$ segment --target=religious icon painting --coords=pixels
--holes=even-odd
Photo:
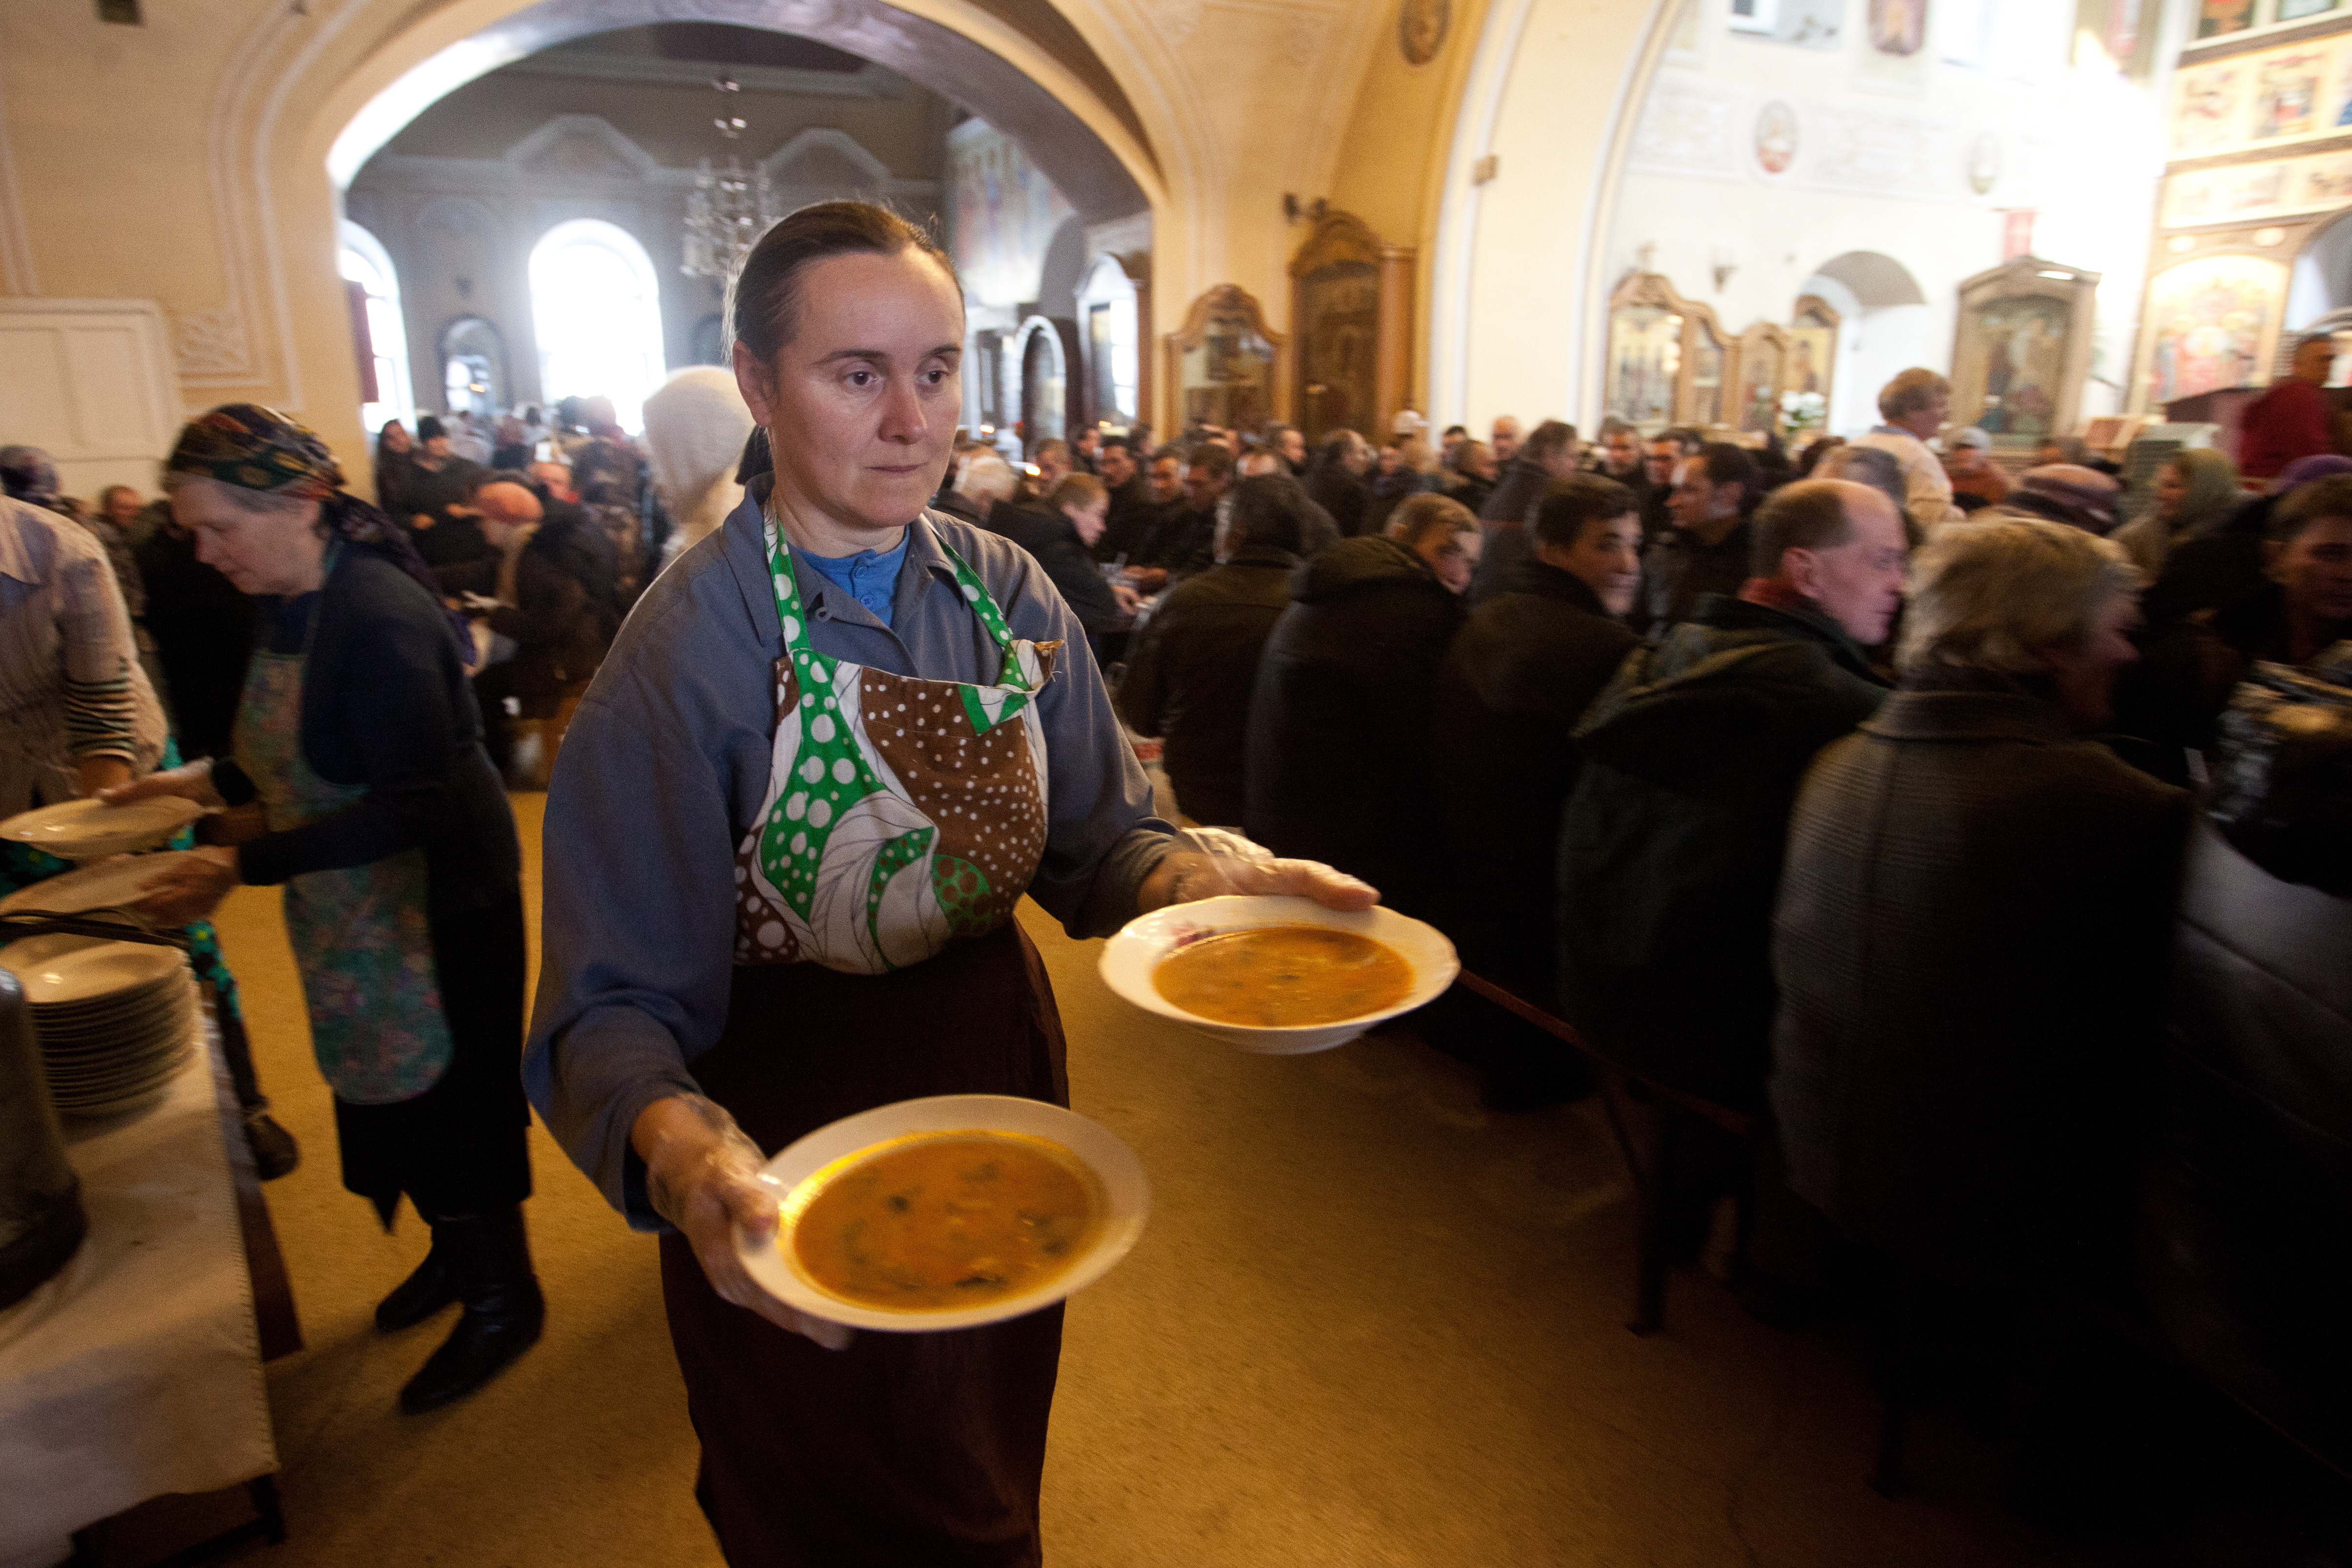
[[[2263,140],[2301,134],[2316,128],[2323,78],[2330,59],[2326,50],[2305,48],[2275,52],[2262,60],[2256,76],[2253,139]]]
[[[1800,125],[1795,109],[1784,100],[1769,100],[1759,111],[1753,130],[1752,148],[1757,165],[1765,175],[1776,178],[1787,174],[1796,160],[1800,145]]]
[[[2253,26],[2254,0],[2201,0],[2196,35],[2200,39],[2221,36],[2247,29]]]
[[[1923,89],[1933,53],[1928,47],[1929,0],[1868,0],[1862,55],[1857,74],[1861,84],[1877,90],[1910,93]]]

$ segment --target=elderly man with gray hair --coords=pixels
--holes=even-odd
[[[2190,797],[2135,770],[2089,737],[2107,725],[2116,675],[2134,659],[2139,575],[2119,547],[2061,522],[2002,517],[1943,529],[1915,557],[1897,691],[1855,734],[1825,749],[1796,799],[1772,951],[1780,995],[1770,1091],[1792,1187],[1852,1237],[1923,1275],[1983,1295],[2049,1299],[2119,1279],[2125,1261],[2134,1116],[2152,1063],[2165,945]]]
[[[1951,384],[1943,375],[1919,366],[1898,373],[1879,393],[1878,405],[1883,423],[1851,444],[1855,447],[1885,450],[1895,458],[1904,475],[1907,500],[1904,510],[1916,526],[1928,536],[1944,524],[1963,521],[1967,515],[1955,502],[1951,479],[1940,461],[1925,445],[1944,425],[1950,409]]]

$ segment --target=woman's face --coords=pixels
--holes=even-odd
[[[316,500],[299,506],[252,512],[235,503],[217,483],[200,482],[175,489],[170,500],[174,521],[195,538],[197,559],[219,571],[240,592],[252,596],[285,596],[311,592],[320,586],[325,542],[318,528],[320,507]]]
[[[2155,487],[2156,511],[2159,519],[2168,523],[2176,520],[2181,504],[2188,492],[2188,484],[2178,465],[2166,463],[2159,470]]]
[[[1628,513],[1617,518],[1586,525],[1561,565],[1592,589],[1609,614],[1622,615],[1631,609],[1641,578],[1642,523],[1637,514]]]
[[[1090,549],[1099,541],[1106,525],[1108,497],[1105,496],[1082,508],[1063,507],[1063,512],[1072,522],[1081,542]]]
[[[413,445],[410,436],[403,425],[396,421],[386,424],[382,432],[383,445],[385,451],[392,454],[405,454],[411,450]]]
[[[1444,586],[1456,595],[1465,593],[1471,583],[1483,542],[1482,534],[1475,530],[1458,533],[1447,530],[1433,530],[1423,535],[1415,551]]]
[[[818,260],[803,270],[793,334],[771,364],[759,364],[740,343],[735,348],[737,382],[754,416],[770,433],[780,506],[807,525],[822,521],[847,535],[887,534],[914,519],[939,487],[951,453],[960,405],[960,366],[964,325],[961,300],[954,280],[923,253],[909,248],[896,255],[850,254]]]
[[[2289,612],[2322,623],[2341,623],[2352,619],[2352,518],[2323,518],[2311,522],[2284,546],[2274,546],[2269,573],[2284,588]]]

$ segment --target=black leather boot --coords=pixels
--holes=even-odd
[[[418,1414],[439,1408],[470,1394],[515,1360],[540,1338],[544,1316],[544,1301],[531,1266],[520,1205],[478,1215],[440,1220],[435,1225],[436,1250],[443,1253],[464,1311],[453,1332],[403,1389],[399,1404],[405,1414]]]
[[[374,1321],[380,1331],[392,1332],[422,1322],[458,1299],[458,1287],[448,1268],[439,1224],[433,1225],[434,1244],[415,1269],[378,1304]]]

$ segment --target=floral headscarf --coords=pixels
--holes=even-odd
[[[165,465],[166,473],[189,474],[240,489],[292,499],[320,500],[322,521],[336,536],[386,556],[442,605],[446,595],[406,533],[376,508],[341,489],[343,472],[321,437],[279,412],[252,403],[218,406],[186,425]],[[448,616],[467,663],[472,663],[476,653],[470,629],[461,616]]]

